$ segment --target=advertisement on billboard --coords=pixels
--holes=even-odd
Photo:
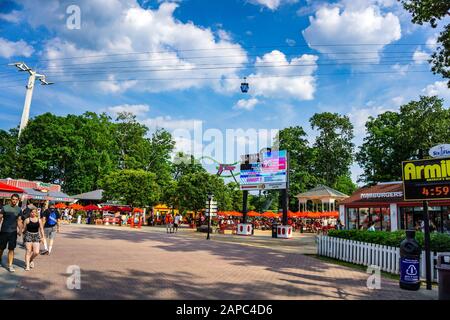
[[[287,185],[287,173],[288,167],[287,154],[287,150],[275,151],[268,150],[263,152],[255,154],[249,154],[241,156],[240,175],[240,186],[241,190],[262,190],[285,189]]]
[[[404,192],[403,192],[405,200],[418,200],[441,199],[450,199],[450,158],[437,158],[433,159],[405,161],[402,164],[402,171]]]

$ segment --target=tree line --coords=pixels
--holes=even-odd
[[[242,210],[242,193],[235,182],[225,182],[222,178],[207,172],[194,156],[181,153],[174,154],[175,143],[169,131],[160,129],[150,134],[148,128],[137,121],[133,114],[122,113],[114,120],[106,114],[87,112],[81,115],[56,116],[48,112],[31,119],[19,139],[18,129],[0,130],[0,177],[20,178],[60,184],[64,192],[72,195],[103,188],[105,200],[114,200],[137,206],[150,206],[161,203],[184,210],[198,211],[204,208],[208,191],[213,192],[221,210]],[[312,141],[300,125],[280,130],[274,142],[273,147],[288,150],[290,155],[289,172],[290,177],[289,206],[291,210],[298,210],[296,195],[320,184],[324,184],[349,195],[357,188],[350,177],[350,166],[356,161],[363,170],[359,183],[370,184],[385,181],[401,180],[401,165],[402,160],[424,158],[433,145],[450,141],[450,110],[444,107],[442,98],[421,96],[418,101],[412,101],[400,107],[398,112],[389,111],[368,119],[365,125],[366,133],[363,143],[355,153],[353,126],[347,116],[327,112],[314,114],[309,121],[311,128],[316,130],[316,137]],[[266,190],[259,195],[249,195],[249,210],[277,210],[280,206],[279,192]]]

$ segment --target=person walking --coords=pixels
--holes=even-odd
[[[174,223],[174,229],[175,233],[177,233],[179,225],[181,224],[181,216],[179,213],[175,216]]]
[[[22,216],[21,214],[22,224],[25,220],[25,219],[29,218],[32,210],[35,209],[37,210],[37,208],[34,204],[30,203],[30,205],[29,203],[23,211],[22,209]],[[22,243],[21,243],[18,245],[22,248],[25,248],[25,243],[24,236],[25,236],[23,232],[22,233]]]
[[[25,270],[28,271],[34,267],[34,260],[39,254],[40,241],[44,236],[44,232],[43,225],[40,220],[38,215],[37,208],[32,209],[30,215],[24,221],[23,227],[22,231],[24,235],[24,241],[26,250],[25,255]]]
[[[55,208],[54,204],[51,204],[49,209],[45,210],[42,217],[42,223],[44,226],[44,239],[43,239],[45,251],[40,254],[48,255],[51,253],[55,237],[56,237],[56,232],[60,232],[60,214]]]
[[[17,243],[17,236],[21,236],[22,228],[22,218],[21,220],[22,211],[20,207],[18,206],[19,202],[19,195],[14,193],[11,197],[11,202],[3,207],[0,211],[0,221],[1,225],[0,234],[0,262],[1,262],[3,255],[4,250],[8,247],[8,261],[7,270],[10,272],[16,272],[13,266],[14,256],[14,251],[16,247]]]
[[[169,213],[168,213],[165,218],[166,222],[166,229],[167,233],[173,233],[173,219],[171,214]]]

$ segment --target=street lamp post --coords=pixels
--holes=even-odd
[[[27,125],[29,118],[30,108],[33,92],[36,77],[41,83],[41,85],[50,85],[54,83],[46,81],[45,75],[39,74],[34,70],[30,68],[23,62],[17,62],[12,64],[8,64],[18,68],[18,71],[25,71],[29,73],[29,77],[28,82],[26,88],[26,95],[22,114],[21,121],[19,129],[19,136]]]
[[[205,239],[210,240],[210,236],[211,220],[211,216],[212,212],[211,203],[213,195],[210,191],[208,194],[208,223],[207,238]]]

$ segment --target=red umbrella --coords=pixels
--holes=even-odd
[[[60,209],[65,209],[67,206],[63,203],[59,203],[55,205],[55,208]]]
[[[98,206],[94,205],[90,204],[92,205],[88,205],[84,207],[85,212],[86,211],[90,211],[99,210],[100,208]]]
[[[145,211],[143,209],[139,208],[134,208],[133,211],[135,213],[142,213]]]
[[[123,212],[131,212],[132,210],[132,208],[130,207],[119,207],[119,210]]]

